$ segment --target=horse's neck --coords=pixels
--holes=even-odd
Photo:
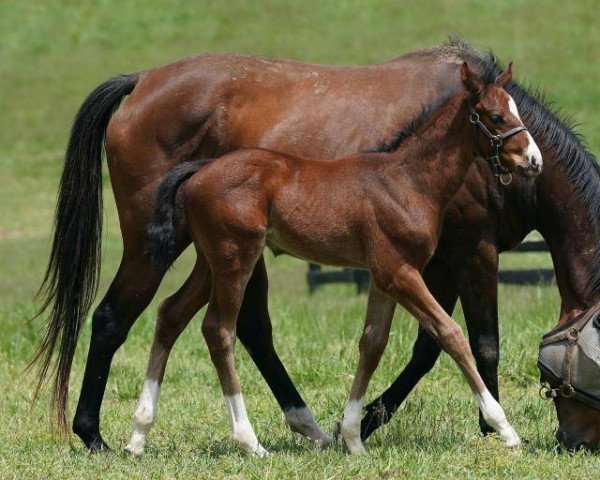
[[[582,202],[580,192],[569,180],[565,168],[550,152],[544,160],[546,171],[537,184],[537,228],[548,244],[554,264],[557,283],[561,297],[561,317],[559,323],[564,323],[599,299],[600,292],[590,291],[591,267],[599,254],[600,239],[590,216]]]
[[[400,176],[399,181],[404,182],[407,174],[413,179],[413,183],[419,188],[437,205],[443,208],[449,203],[461,186],[472,162],[472,152],[475,146],[472,128],[468,120],[468,113],[463,96],[457,95],[451,104],[447,104],[439,114],[433,116],[426,125],[396,151],[391,154],[389,162],[390,168],[390,177],[395,174]]]

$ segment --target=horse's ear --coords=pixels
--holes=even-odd
[[[467,90],[471,95],[475,97],[479,97],[482,91],[484,86],[483,82],[479,76],[469,68],[468,63],[464,61],[460,68],[460,73],[463,84]]]
[[[508,67],[501,73],[500,74],[494,82],[503,88],[505,88],[512,79],[513,75],[513,67],[512,69],[513,61],[509,62]]]

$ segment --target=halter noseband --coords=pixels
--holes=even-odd
[[[485,159],[488,163],[494,175],[500,177],[503,184],[508,185],[512,179],[512,177],[509,170],[501,164],[499,156],[500,149],[504,141],[505,140],[523,131],[527,131],[527,129],[524,125],[516,127],[497,135],[493,134],[481,121],[478,114],[475,110],[472,104],[468,101],[468,106],[470,113],[469,121],[476,127],[478,127],[488,138],[492,146],[492,153]],[[508,175],[508,181],[505,183],[502,179],[503,175]]]
[[[545,335],[540,344],[540,352],[538,358],[538,367],[540,371],[540,397],[548,399],[553,399],[557,397],[573,398],[593,408],[600,410],[600,388],[581,382],[587,378],[583,370],[589,354],[596,355],[600,352],[597,346],[591,352],[583,343],[585,335],[590,339],[589,343],[595,346],[600,339],[600,301],[567,325],[558,328]],[[550,351],[542,352],[546,348],[551,348],[558,345],[563,356],[561,360],[559,355],[555,357]],[[592,375],[587,371],[587,376],[596,378],[598,363],[594,363]]]

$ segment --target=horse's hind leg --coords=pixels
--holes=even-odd
[[[237,323],[237,335],[248,352],[272,391],[277,401],[284,412],[287,422],[291,430],[314,441],[326,444],[331,443],[331,437],[323,432],[316,422],[312,413],[308,408],[292,382],[274,347],[272,332],[272,325],[269,317],[267,297],[268,293],[268,279],[263,257],[261,256],[256,265],[247,286]]]
[[[373,284],[370,289],[364,330],[359,345],[360,356],[357,369],[350,392],[349,399],[346,405],[341,425],[341,435],[351,454],[361,453],[365,451],[360,435],[361,429],[361,419],[363,400],[367,387],[373,373],[377,367],[387,344],[395,306],[395,302],[390,302],[390,298]]]
[[[198,255],[196,263],[192,272],[181,288],[174,294],[163,301],[160,307],[146,375],[142,388],[142,392],[134,415],[132,436],[125,450],[134,455],[141,454],[145,445],[147,435],[155,421],[158,398],[166,367],[173,345],[193,317],[208,301],[211,287],[209,267],[203,255]]]
[[[141,313],[152,299],[166,270],[153,265],[147,257],[138,251],[134,254],[124,254],[120,267],[104,298],[100,303],[93,314],[91,339],[80,396],[73,422],[73,430],[82,440],[90,451],[109,450],[100,433],[100,410],[113,356],[124,342],[131,327]]]
[[[507,446],[520,445],[520,439],[508,421],[501,406],[493,397],[485,385],[475,366],[475,362],[468,342],[459,325],[454,322],[437,302],[428,290],[420,273],[408,264],[404,264],[393,274],[384,279],[375,275],[376,281],[381,285],[387,285],[390,293],[413,315],[418,319],[421,324],[453,359],[457,364],[466,378],[483,415],[485,421],[495,429],[504,440]]]

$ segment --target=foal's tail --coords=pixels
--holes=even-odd
[[[48,312],[46,330],[41,343],[28,368],[39,362],[35,398],[49,375],[55,375],[52,398],[52,404],[56,413],[58,429],[65,434],[68,426],[66,411],[70,370],[80,331],[97,291],[101,251],[102,209],[102,156],[106,129],[110,119],[124,97],[132,92],[138,80],[138,73],[114,77],[98,86],[82,104],[73,124],[65,156],[54,221],[54,232],[49,262],[37,296],[42,296],[42,305],[35,317]],[[56,350],[58,358],[52,361]]]
[[[211,159],[203,159],[195,161],[190,161],[177,165],[168,171],[157,190],[155,201],[156,206],[152,220],[147,229],[146,244],[146,249],[153,261],[160,265],[168,266],[172,264],[177,257],[176,242],[175,207],[177,192],[182,184]]]

